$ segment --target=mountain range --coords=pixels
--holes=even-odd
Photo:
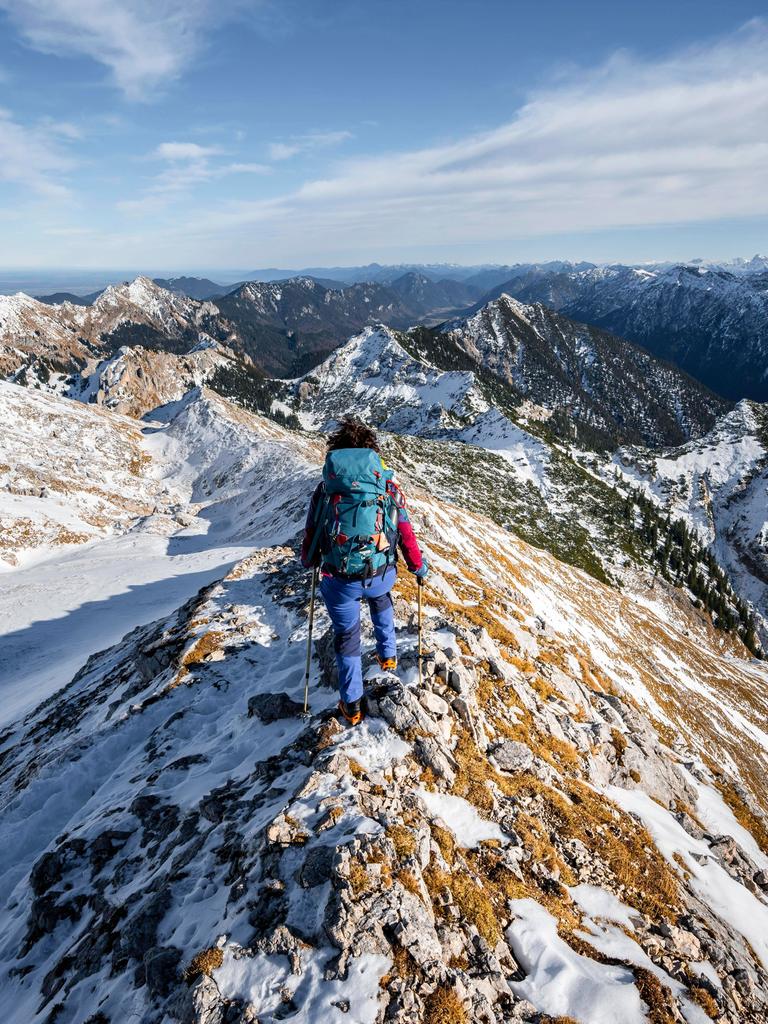
[[[765,348],[768,259],[758,256],[729,263],[649,264],[638,266],[608,266],[560,261],[502,267],[408,266],[386,267],[377,264],[356,268],[312,268],[298,276],[286,271],[254,271],[249,279],[234,285],[221,285],[202,277],[156,278],[157,286],[198,300],[219,299],[240,322],[248,352],[264,345],[268,373],[300,374],[361,326],[380,320],[398,328],[415,322],[434,324],[481,308],[504,293],[527,304],[538,302],[577,321],[601,328],[643,346],[661,359],[674,363],[718,393],[734,401],[746,397],[763,402],[768,394],[768,374]],[[80,296],[60,292],[41,297],[47,303],[91,305],[100,293]],[[305,282],[302,296],[295,281]],[[319,288],[332,293],[327,302]],[[278,289],[285,298],[275,300]]]

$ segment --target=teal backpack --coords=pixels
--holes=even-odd
[[[380,456],[370,448],[349,448],[329,452],[324,463],[322,497],[318,505],[313,540],[309,553],[310,562],[319,546],[321,565],[344,577],[355,579],[365,579],[377,575],[396,560],[398,512],[403,503],[401,493],[393,480],[393,472],[385,467]]]

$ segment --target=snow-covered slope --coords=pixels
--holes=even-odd
[[[472,371],[442,371],[410,355],[391,329],[379,324],[366,329],[332,354],[319,366],[294,384],[293,391],[301,422],[307,428],[325,430],[349,411],[389,432],[473,444],[497,452],[509,462],[519,482],[531,482],[542,490],[546,489],[547,447],[538,439],[511,421],[489,402]]]
[[[111,530],[124,528],[137,517],[150,514],[157,506],[169,508],[172,500],[164,485],[152,477],[140,425],[133,420],[90,408],[33,390],[0,381],[0,569],[31,561],[56,549],[94,539]]]
[[[682,518],[707,544],[730,574],[742,596],[758,607],[764,619],[768,619],[768,406],[744,401],[717,423],[710,433],[679,448],[653,453],[643,449],[623,448],[618,451],[611,462],[610,469],[617,467],[625,478],[642,487],[677,518]]]
[[[289,454],[293,460],[295,487],[301,490],[307,471],[300,461],[301,441],[287,452],[269,422],[251,418],[211,392],[192,392],[184,401],[165,408],[151,424],[141,423],[96,408],[0,383],[3,455],[0,461],[0,514],[3,567],[23,566],[5,575],[0,600],[4,636],[0,637],[3,690],[3,722],[64,685],[90,654],[118,640],[128,630],[174,608],[252,549],[274,519],[279,530],[293,532],[302,512],[295,507],[287,517],[283,503],[292,491],[272,492],[271,481]]]
[[[388,327],[379,325],[367,328],[333,353],[298,383],[302,423],[306,426],[321,429],[349,410],[384,428],[406,432],[418,432],[423,429],[439,429],[445,424],[453,425],[462,418],[487,409],[487,405],[476,391],[474,376],[469,372],[442,372],[411,357]]]
[[[322,457],[318,443],[238,410],[207,393],[194,393],[151,426],[144,442],[157,474],[234,550],[246,536],[255,549],[177,610],[139,627],[85,664],[70,685],[3,732],[0,774],[0,999],[14,1024],[144,1021],[148,1024],[295,1020],[309,1022],[541,1022],[543,1013],[593,1024],[620,1021],[758,1022],[768,1000],[768,865],[763,777],[768,761],[768,670],[685,605],[663,598],[653,609],[530,547],[484,517],[453,508],[405,480],[413,517],[435,567],[426,598],[427,639],[436,654],[423,689],[416,687],[413,582],[403,577],[395,594],[401,661],[398,678],[371,675],[370,715],[360,730],[344,730],[333,715],[332,647],[324,611],[319,611],[309,722],[300,719],[308,578],[294,559],[299,523]],[[366,665],[372,661],[372,637],[366,629]]]

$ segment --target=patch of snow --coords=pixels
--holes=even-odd
[[[423,801],[430,815],[441,818],[446,824],[460,846],[469,849],[474,848],[481,842],[489,839],[508,841],[508,837],[495,822],[482,818],[476,808],[463,798],[447,794],[418,789],[417,794]]]
[[[452,631],[446,628],[431,631],[431,635],[437,648],[445,653],[452,652],[458,656],[461,652],[456,634]]]
[[[212,974],[223,997],[232,999],[237,998],[253,1002],[258,1010],[260,1020],[280,1019],[284,1005],[283,992],[287,991],[295,1000],[299,1010],[290,1014],[290,1021],[301,1024],[373,1024],[379,1014],[379,979],[391,968],[391,960],[381,955],[367,954],[349,960],[346,979],[326,980],[324,974],[326,963],[338,953],[329,947],[324,949],[307,949],[302,952],[302,975],[291,975],[288,958],[283,956],[235,957],[229,947],[225,952],[223,965]],[[348,1011],[336,1004],[349,1001]]]
[[[402,739],[381,719],[366,718],[360,725],[348,732],[347,736],[336,744],[338,749],[356,760],[368,771],[380,771],[387,768],[395,762],[403,759],[411,750],[410,745]]]
[[[710,1024],[711,1019],[702,1008],[687,998],[685,986],[670,975],[650,959],[639,944],[618,927],[612,924],[598,923],[588,918],[585,923],[588,929],[574,933],[590,944],[599,952],[609,957],[626,961],[651,972],[680,1000],[684,1017],[689,1024]]]
[[[647,1024],[646,1009],[637,990],[633,973],[626,968],[604,965],[577,953],[558,935],[556,919],[541,905],[529,898],[509,901],[516,918],[505,932],[516,959],[527,975],[523,980],[510,982],[510,986],[517,996],[528,1000],[540,1011],[549,1015],[574,1017],[583,1024]]]
[[[569,888],[569,893],[585,914],[592,918],[596,918],[615,923],[634,930],[632,918],[638,916],[638,912],[620,901],[614,894],[602,888],[585,883]]]
[[[691,837],[668,811],[639,790],[626,790],[616,786],[607,786],[605,794],[625,810],[639,818],[649,830],[659,850],[673,869],[678,873],[679,867],[674,854],[681,857],[691,877],[690,885],[713,912],[727,922],[749,942],[760,961],[768,969],[768,906],[730,876],[713,856],[707,842]]]
[[[751,832],[739,823],[719,792],[714,787],[704,784],[689,771],[681,766],[677,768],[697,793],[696,812],[698,817],[707,830],[716,835],[728,835],[735,839],[738,844],[761,869],[768,870],[768,856],[760,848]]]

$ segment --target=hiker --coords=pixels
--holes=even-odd
[[[321,576],[320,587],[333,627],[340,696],[339,709],[349,723],[356,726],[363,718],[360,619],[361,600],[366,599],[371,615],[376,641],[378,663],[383,671],[394,671],[397,665],[396,639],[391,591],[397,576],[398,545],[409,570],[422,580],[428,575],[429,565],[417,542],[402,493],[381,457],[375,432],[356,417],[347,414],[329,438],[323,476],[312,497],[307,516],[301,552],[301,563],[307,568],[320,565]]]

